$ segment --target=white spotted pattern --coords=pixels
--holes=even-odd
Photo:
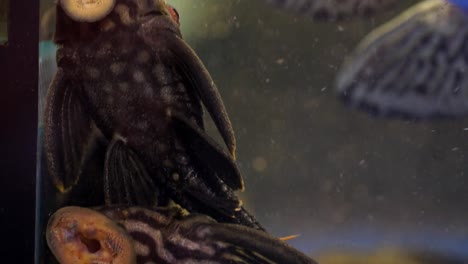
[[[142,72],[137,70],[137,72],[136,70],[133,74],[133,78],[136,82],[141,83],[145,81],[145,78],[143,73]]]
[[[147,63],[150,59],[150,55],[148,51],[142,50],[144,51],[140,51],[137,56],[137,61],[141,63]]]
[[[112,64],[111,64],[110,68],[111,72],[115,75],[120,75],[124,70],[124,68],[125,64],[121,62],[116,62]]]
[[[122,92],[127,92],[129,89],[129,84],[126,82],[122,82],[118,84],[119,90]]]
[[[101,30],[105,32],[113,30],[115,28],[115,24],[111,19],[107,19],[103,21],[100,26]]]
[[[128,26],[135,22],[134,21],[130,16],[129,12],[129,8],[125,5],[121,4],[118,4],[115,8],[115,10],[118,14],[122,23],[123,24]]]
[[[157,64],[153,69],[153,73],[155,77],[159,84],[168,84],[171,80],[172,82],[172,78],[169,71],[167,69],[163,64]]]
[[[93,67],[88,67],[87,69],[86,67],[86,72],[89,77],[93,79],[96,79],[100,77],[100,72],[97,68]]]

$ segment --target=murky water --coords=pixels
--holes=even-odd
[[[336,263],[329,258],[319,258],[327,254],[369,254],[384,249],[423,252],[468,257],[468,230],[466,205],[468,201],[467,165],[466,161],[468,128],[467,120],[442,120],[417,123],[392,119],[376,119],[347,108],[338,101],[333,90],[336,73],[344,60],[366,34],[417,1],[406,1],[393,10],[373,18],[331,23],[319,22],[274,8],[260,0],[174,0],[169,2],[179,10],[182,35],[202,59],[217,85],[233,124],[237,140],[237,161],[245,181],[245,192],[239,193],[245,205],[265,228],[276,236],[301,235],[288,243],[324,263]],[[41,4],[40,83],[40,104],[42,110],[46,90],[55,70],[55,47],[50,41],[54,27],[53,2],[42,0]],[[65,197],[57,194],[47,177],[46,169],[42,163],[39,178],[39,226],[43,232],[48,215],[63,204]],[[39,254],[37,263],[48,263],[43,233],[38,233]],[[221,141],[212,122],[207,118],[207,131]],[[389,258],[384,253],[381,259]]]

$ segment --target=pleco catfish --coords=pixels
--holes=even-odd
[[[398,2],[395,0],[264,0],[268,3],[280,8],[292,11],[298,14],[311,17],[316,20],[333,21],[345,19],[353,17],[364,17],[369,16],[383,10],[385,10]]]
[[[200,212],[211,216],[219,221],[232,222],[260,228],[257,222],[243,209],[240,201],[233,191],[244,187],[242,178],[235,163],[235,139],[233,129],[218,91],[208,72],[193,50],[183,41],[179,28],[177,11],[161,0],[116,0],[109,4],[105,1],[63,1],[58,1],[55,41],[59,46],[57,53],[57,73],[48,92],[46,103],[44,132],[45,154],[50,175],[60,192],[67,192],[85,175],[81,175],[93,138],[104,136],[108,142],[104,168],[104,191],[106,204],[164,205],[173,200],[191,212]],[[226,152],[209,137],[204,130],[202,102],[211,115],[225,142],[230,153]]]
[[[175,207],[148,209],[140,207],[125,207],[116,206],[101,208],[97,210],[78,207],[65,207],[59,210],[50,218],[46,232],[48,245],[59,262],[63,264],[72,264],[111,263],[115,264],[176,263],[209,263],[213,264],[222,263],[245,263],[254,264],[267,263],[296,264],[315,263],[314,261],[285,243],[268,235],[264,232],[236,224],[225,224],[219,223],[204,215],[188,215],[179,208]]]
[[[337,93],[349,106],[365,110],[377,116],[394,116],[412,119],[449,118],[462,117],[468,115],[468,79],[467,75],[468,67],[468,1],[462,1],[426,0],[412,7],[398,17],[377,29],[362,41],[353,55],[342,68],[337,79]]]

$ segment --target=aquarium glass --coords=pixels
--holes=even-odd
[[[1,0],[0,3],[0,45],[5,44],[8,40],[8,24],[9,4],[9,0]]]
[[[468,259],[468,210],[468,166],[466,161],[468,150],[468,120],[461,114],[447,118],[451,113],[462,113],[467,89],[463,73],[468,68],[466,49],[466,29],[460,30],[444,12],[453,5],[444,2],[439,15],[427,18],[423,24],[445,19],[449,20],[412,37],[425,36],[419,46],[403,57],[399,55],[412,43],[411,37],[401,39],[396,49],[365,48],[375,56],[373,66],[359,74],[351,86],[366,78],[372,87],[360,94],[352,94],[347,101],[337,95],[338,76],[346,63],[355,58],[365,58],[355,48],[365,46],[376,38],[371,32],[422,1],[394,1],[382,9],[355,17],[346,15],[329,20],[312,15],[297,6],[281,7],[267,0],[167,0],[178,11],[183,39],[198,55],[216,84],[232,124],[237,144],[235,162],[239,168],[245,184],[245,190],[236,192],[246,208],[270,234],[276,237],[299,236],[286,242],[322,264],[372,263],[465,263]],[[39,143],[37,247],[36,264],[53,263],[45,238],[46,225],[50,215],[59,208],[68,205],[90,207],[104,205],[102,183],[106,156],[98,155],[88,158],[94,165],[87,168],[86,174],[90,176],[73,189],[62,193],[55,187],[48,168],[44,139],[47,91],[57,71],[56,56],[57,46],[53,41],[56,23],[66,23],[56,19],[55,0],[41,0],[40,59],[39,100],[40,104]],[[206,132],[228,153],[223,140],[206,108],[204,114]],[[433,93],[456,82],[461,82],[445,97],[426,103],[418,96]],[[0,42],[6,35],[6,1],[1,1],[0,28]],[[93,146],[104,153],[112,139],[106,130]],[[452,65],[455,72],[423,67],[425,60],[413,63],[413,56],[433,59],[428,67]],[[376,104],[386,104],[394,108],[404,104],[409,107],[394,115],[392,111],[382,115]],[[395,84],[417,83],[414,98],[403,97],[406,86],[400,89]],[[440,115],[412,118],[411,114],[426,113],[428,108],[448,111]],[[134,59],[124,62],[130,67],[155,67],[147,64],[139,65],[136,54]],[[103,76],[89,67],[87,77],[102,81]],[[85,31],[70,31],[66,37],[79,39]],[[357,102],[363,97],[371,98],[368,104]],[[117,67],[110,59],[105,68]],[[115,109],[123,116],[127,108]],[[383,96],[397,90],[395,97]],[[353,66],[357,71],[365,60]],[[131,77],[138,81],[141,76],[136,73]],[[453,101],[454,109],[444,106]],[[365,75],[375,71],[380,74],[375,76]],[[215,166],[215,159],[205,165]],[[293,0],[280,2],[301,4]],[[399,65],[405,70],[393,70]],[[106,80],[112,84],[118,78]],[[120,86],[123,90],[133,88]],[[139,104],[129,106],[137,109]]]

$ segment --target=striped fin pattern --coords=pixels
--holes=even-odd
[[[203,215],[187,215],[179,208],[159,208],[150,210],[139,207],[115,207],[111,208],[101,209],[103,213],[123,227],[135,241],[135,247],[138,264],[165,263],[169,264],[176,263],[212,264],[231,263],[312,263],[316,262],[279,240],[270,236],[264,232],[236,224],[223,224]]]
[[[290,10],[298,14],[312,17],[314,19],[318,20],[333,21],[340,20],[351,17],[362,16],[369,16],[386,9],[397,2],[396,0],[265,0],[270,4],[283,9]]]
[[[393,20],[377,29],[364,39],[352,56],[339,73],[336,86],[338,95],[351,107],[363,109],[377,116],[395,116],[413,119],[424,119],[446,117],[450,118],[468,115],[468,35],[468,16],[460,9],[444,0],[427,0],[416,5]]]

